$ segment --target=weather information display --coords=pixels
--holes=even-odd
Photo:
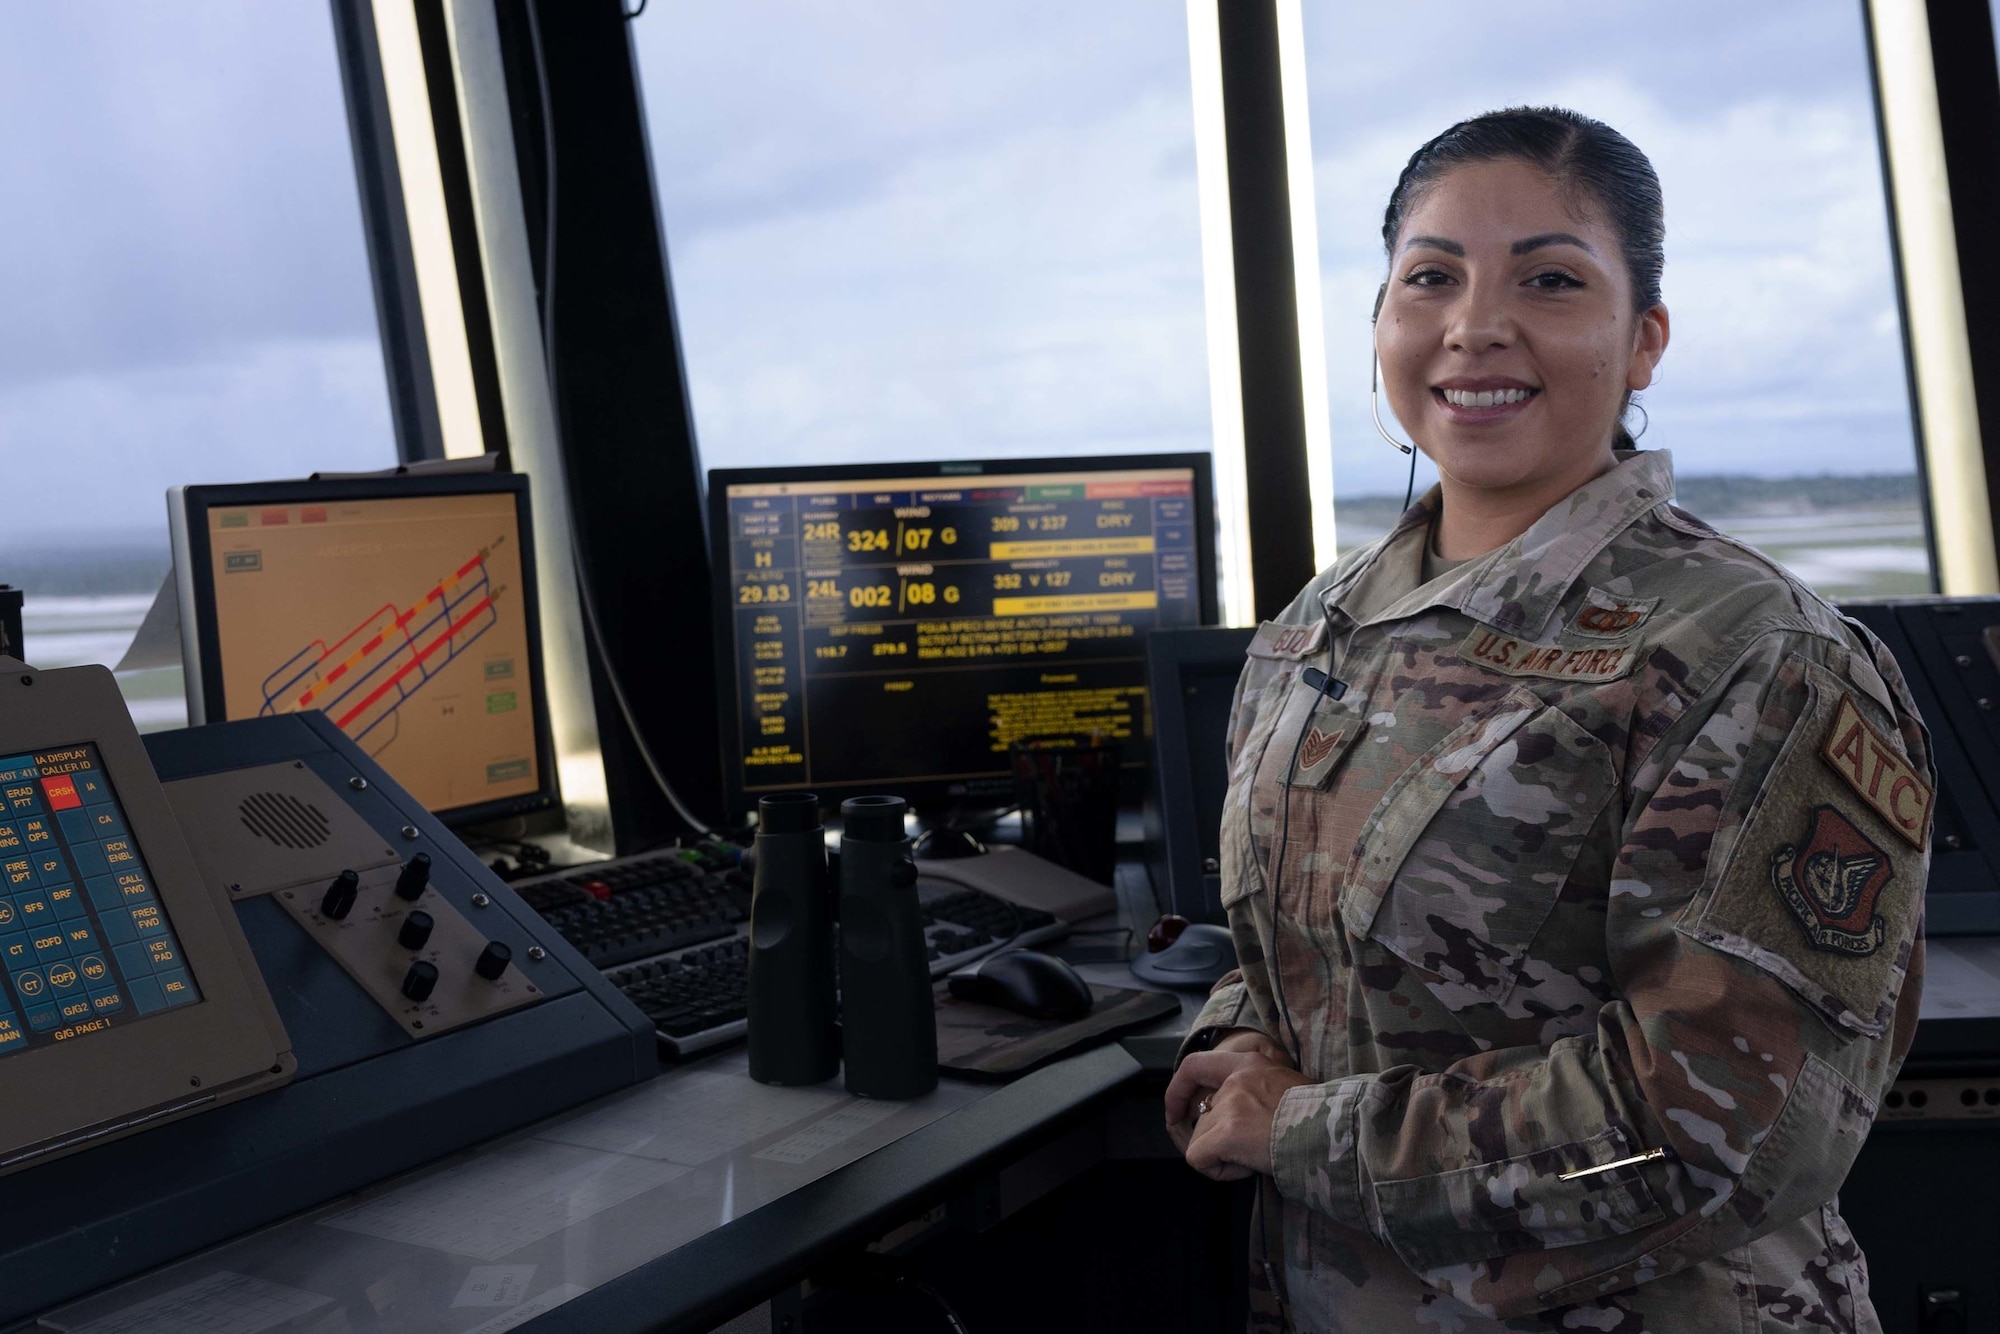
[[[0,966],[6,973],[5,997],[0,999],[0,1056],[74,1039],[202,999],[94,745],[80,744],[0,758]]]
[[[740,739],[746,792],[892,781],[971,781],[1008,773],[1008,749],[1017,739],[1063,737],[1132,741],[1144,735],[1144,635],[1154,628],[1200,624],[1194,472],[1186,467],[1010,476],[799,481],[730,485],[726,495]]]

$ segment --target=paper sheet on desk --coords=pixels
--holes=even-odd
[[[228,1271],[219,1271],[195,1282],[80,1325],[43,1325],[73,1334],[260,1334],[333,1302],[330,1297]]]
[[[451,1165],[322,1220],[320,1225],[493,1262],[685,1174],[686,1168],[670,1163],[529,1139]]]

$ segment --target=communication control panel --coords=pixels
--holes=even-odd
[[[97,667],[42,672],[8,661],[0,673],[0,1327],[137,1272],[650,1076],[658,1068],[652,1024],[322,712],[298,713],[138,737],[111,674]]]

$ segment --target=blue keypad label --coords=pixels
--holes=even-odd
[[[113,1029],[203,999],[94,745],[82,744],[25,755],[0,756],[0,976],[0,1057]]]

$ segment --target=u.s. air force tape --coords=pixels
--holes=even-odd
[[[1609,682],[1629,675],[1644,653],[1643,645],[1637,642],[1578,648],[1539,644],[1482,627],[1476,627],[1461,644],[1457,656],[1487,669],[1518,677],[1534,677],[1589,683]]]

